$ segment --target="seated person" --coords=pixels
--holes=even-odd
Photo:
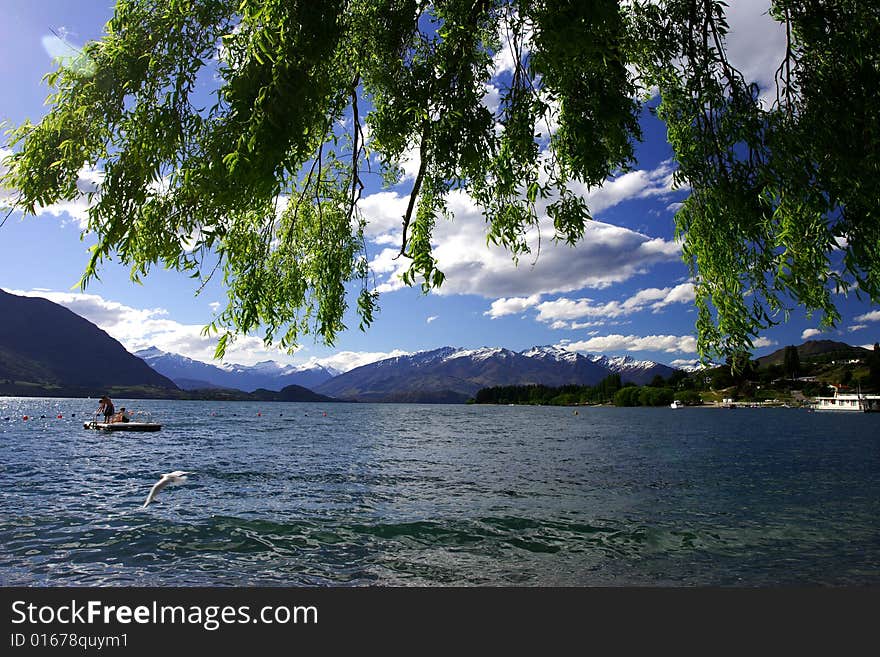
[[[125,407],[120,407],[120,411],[114,415],[111,421],[114,422],[129,422],[131,418],[130,414],[126,411]]]

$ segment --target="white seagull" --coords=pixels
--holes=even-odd
[[[151,489],[142,508],[145,508],[153,501],[160,491],[169,485],[175,486],[184,483],[187,479],[186,475],[194,473],[189,471],[175,471],[170,473],[162,474],[160,479]]]

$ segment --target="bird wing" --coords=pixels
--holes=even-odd
[[[171,480],[168,475],[163,475],[161,479],[155,484],[154,484],[149,493],[143,506],[143,508],[147,507],[155,498],[158,494]]]

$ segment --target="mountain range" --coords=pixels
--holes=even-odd
[[[502,385],[595,385],[610,374],[619,374],[624,383],[647,384],[658,376],[667,379],[676,371],[672,367],[648,360],[579,353],[553,346],[538,346],[520,352],[498,347],[471,349],[446,347],[378,361],[340,373],[328,367],[283,365],[267,360],[252,366],[231,364],[213,365],[151,347],[131,354],[118,341],[87,320],[46,299],[13,295],[0,289],[0,394],[93,395],[99,393],[175,398],[253,399],[314,401],[437,402],[464,402],[481,388]],[[836,341],[808,341],[797,347],[801,359],[862,358],[869,350]],[[783,362],[784,348],[756,360],[761,367]]]
[[[675,370],[666,365],[624,357],[609,358],[601,355],[585,355],[545,345],[518,352],[502,348],[467,349],[446,347],[378,361],[341,373],[325,367],[315,366],[307,368],[281,365],[273,361],[264,361],[253,366],[233,365],[213,365],[151,347],[134,353],[157,371],[172,379],[181,389],[190,390],[222,387],[250,391],[258,389],[277,390],[290,385],[304,386],[329,397],[352,401],[407,402],[462,402],[472,397],[478,389],[489,386],[538,383],[553,386],[570,384],[593,385],[612,373],[619,373],[625,383],[647,384],[657,375],[667,378]]]
[[[292,385],[313,389],[340,373],[336,370],[323,366],[299,367],[291,365],[283,365],[271,360],[260,362],[252,366],[233,364],[212,365],[177,354],[162,351],[155,347],[150,347],[133,353],[156,371],[173,380],[181,389],[188,390],[219,388],[236,389],[249,392],[261,389],[278,391]]]
[[[519,352],[501,348],[464,349],[448,347],[388,359],[368,364],[338,375],[315,388],[316,392],[340,399],[359,401],[445,403],[463,402],[472,397],[480,388],[499,385],[540,384],[555,386],[570,384],[595,385],[610,374],[619,373],[624,382],[646,384],[658,375],[666,378],[674,372],[674,368],[651,361],[639,361],[629,357],[609,358],[599,355],[585,355],[546,345]]]

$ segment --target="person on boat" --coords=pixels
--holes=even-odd
[[[120,407],[120,411],[113,416],[111,422],[129,422],[131,418],[130,414],[126,411],[125,407]]]
[[[104,395],[100,400],[98,411],[98,414],[103,414],[105,423],[110,423],[115,413],[115,409],[111,399]]]

